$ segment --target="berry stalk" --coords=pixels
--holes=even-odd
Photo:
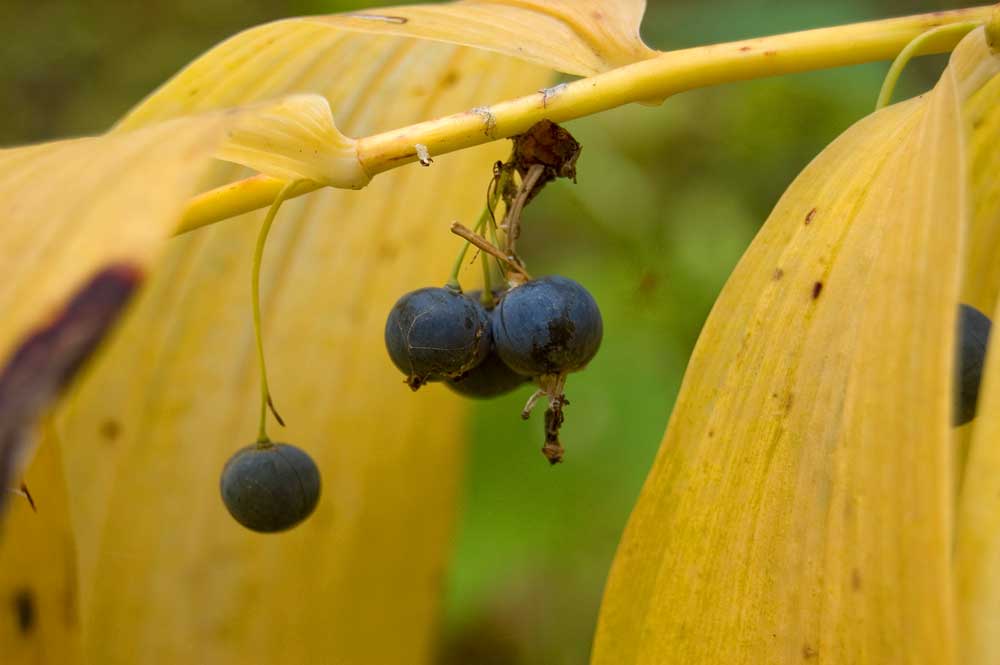
[[[254,332],[261,378],[261,403],[257,443],[261,445],[271,443],[266,430],[266,417],[269,408],[277,421],[284,427],[284,422],[274,406],[269,390],[267,376],[265,355],[263,347],[260,302],[260,273],[264,247],[275,217],[282,204],[301,181],[290,181],[281,189],[268,211],[258,236],[254,252],[251,276],[251,290]]]

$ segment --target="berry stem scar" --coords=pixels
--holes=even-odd
[[[261,378],[261,402],[257,444],[269,444],[271,441],[266,431],[266,416],[269,409],[280,425],[284,427],[284,422],[275,407],[269,391],[264,350],[263,345],[260,306],[260,274],[263,252],[273,222],[280,207],[300,181],[289,181],[279,192],[269,209],[259,232],[254,253],[251,277],[251,289],[254,331]]]

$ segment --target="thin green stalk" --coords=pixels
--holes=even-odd
[[[461,287],[458,277],[470,245],[468,242],[464,242],[457,256],[452,269],[449,280],[447,281],[446,286],[460,291]],[[490,215],[490,211],[487,207],[481,214],[474,228],[475,233],[481,233],[482,229]]]
[[[963,22],[936,27],[921,34],[908,43],[894,60],[884,80],[876,103],[875,110],[880,110],[889,104],[898,81],[905,67],[913,57],[920,55],[920,49],[928,43],[932,38],[944,35],[958,39],[977,27],[983,24],[982,22]]]
[[[271,442],[266,430],[266,417],[269,408],[277,421],[284,427],[284,422],[274,406],[269,390],[262,336],[260,297],[260,272],[264,248],[272,225],[278,211],[293,189],[301,181],[289,181],[279,192],[269,209],[259,232],[253,257],[251,284],[253,323],[261,377],[261,401],[259,425],[257,443],[263,445]]]
[[[488,309],[492,309],[494,305],[494,300],[492,292],[491,273],[489,262],[490,256],[482,251],[480,255],[483,274],[483,290],[480,300],[482,305]]]

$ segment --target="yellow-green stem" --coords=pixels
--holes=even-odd
[[[936,27],[918,36],[905,46],[893,62],[883,82],[875,107],[876,111],[885,107],[890,103],[894,90],[903,71],[912,58],[922,54],[921,49],[932,39],[943,34],[952,35],[959,39],[975,28],[982,24],[982,22],[964,22]]]
[[[275,198],[270,207],[259,232],[253,257],[251,284],[253,322],[261,379],[261,401],[257,444],[265,444],[270,442],[266,429],[267,412],[269,408],[275,413],[275,417],[282,422],[274,407],[270,396],[262,337],[260,298],[260,275],[263,253],[270,230],[277,213],[283,203],[289,196],[292,191],[301,181],[292,181],[284,185]]]
[[[449,279],[446,285],[457,290],[461,290],[460,283],[458,277],[468,251],[470,244],[465,240],[457,256]],[[484,209],[474,228],[475,233],[480,233],[486,224],[490,214],[488,209]]]
[[[483,288],[480,300],[481,304],[488,309],[492,309],[494,304],[494,300],[492,292],[492,285],[491,272],[489,264],[489,255],[482,251],[480,254],[483,276]]]
[[[358,158],[365,171],[372,176],[417,160],[415,145],[422,144],[435,156],[519,134],[544,117],[559,123],[631,103],[662,99],[684,91],[717,84],[892,59],[910,42],[930,29],[949,24],[988,21],[994,7],[984,6],[832,27],[666,52],[656,57],[572,82],[550,93],[535,93],[488,107],[465,112],[358,139],[356,145]],[[178,234],[268,205],[285,185],[280,179],[259,176],[203,193],[189,202],[178,228]],[[940,53],[953,49],[961,35],[946,31],[930,36],[922,46],[921,53]],[[296,196],[321,188],[319,183],[303,182],[292,192]]]

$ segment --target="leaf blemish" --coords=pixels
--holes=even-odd
[[[817,212],[817,208],[813,207],[807,214],[804,221],[805,224],[808,225],[811,223]]]
[[[822,291],[824,285],[822,281],[816,281],[813,286],[812,291],[812,296],[813,300],[818,299]]]
[[[24,588],[16,591],[13,597],[13,609],[18,629],[22,635],[28,635],[32,630],[36,623],[36,611],[34,595],[30,589]]]
[[[428,149],[426,145],[417,143],[415,149],[420,165],[425,167],[430,166],[433,162]]]
[[[113,441],[117,439],[121,432],[121,425],[116,420],[109,418],[102,423],[99,431],[101,436],[108,441]]]
[[[455,85],[460,79],[459,73],[454,70],[449,70],[443,77],[439,85],[440,89],[446,89]]]
[[[547,108],[547,104],[550,99],[566,88],[568,84],[564,83],[561,83],[551,87],[541,89],[538,91],[542,96],[542,102],[543,108]]]
[[[358,19],[376,21],[398,24],[405,24],[409,21],[405,17],[371,14],[352,14],[351,16]]]
[[[776,268],[773,274],[773,278],[776,282],[777,281],[783,278],[784,274],[784,270],[780,268]]]
[[[739,48],[739,51],[743,52],[747,52],[752,50],[752,47],[748,46],[743,46]]]
[[[474,107],[471,112],[483,118],[484,126],[483,131],[486,136],[492,137],[492,133],[496,127],[496,120],[493,114],[489,108],[485,106]]]

